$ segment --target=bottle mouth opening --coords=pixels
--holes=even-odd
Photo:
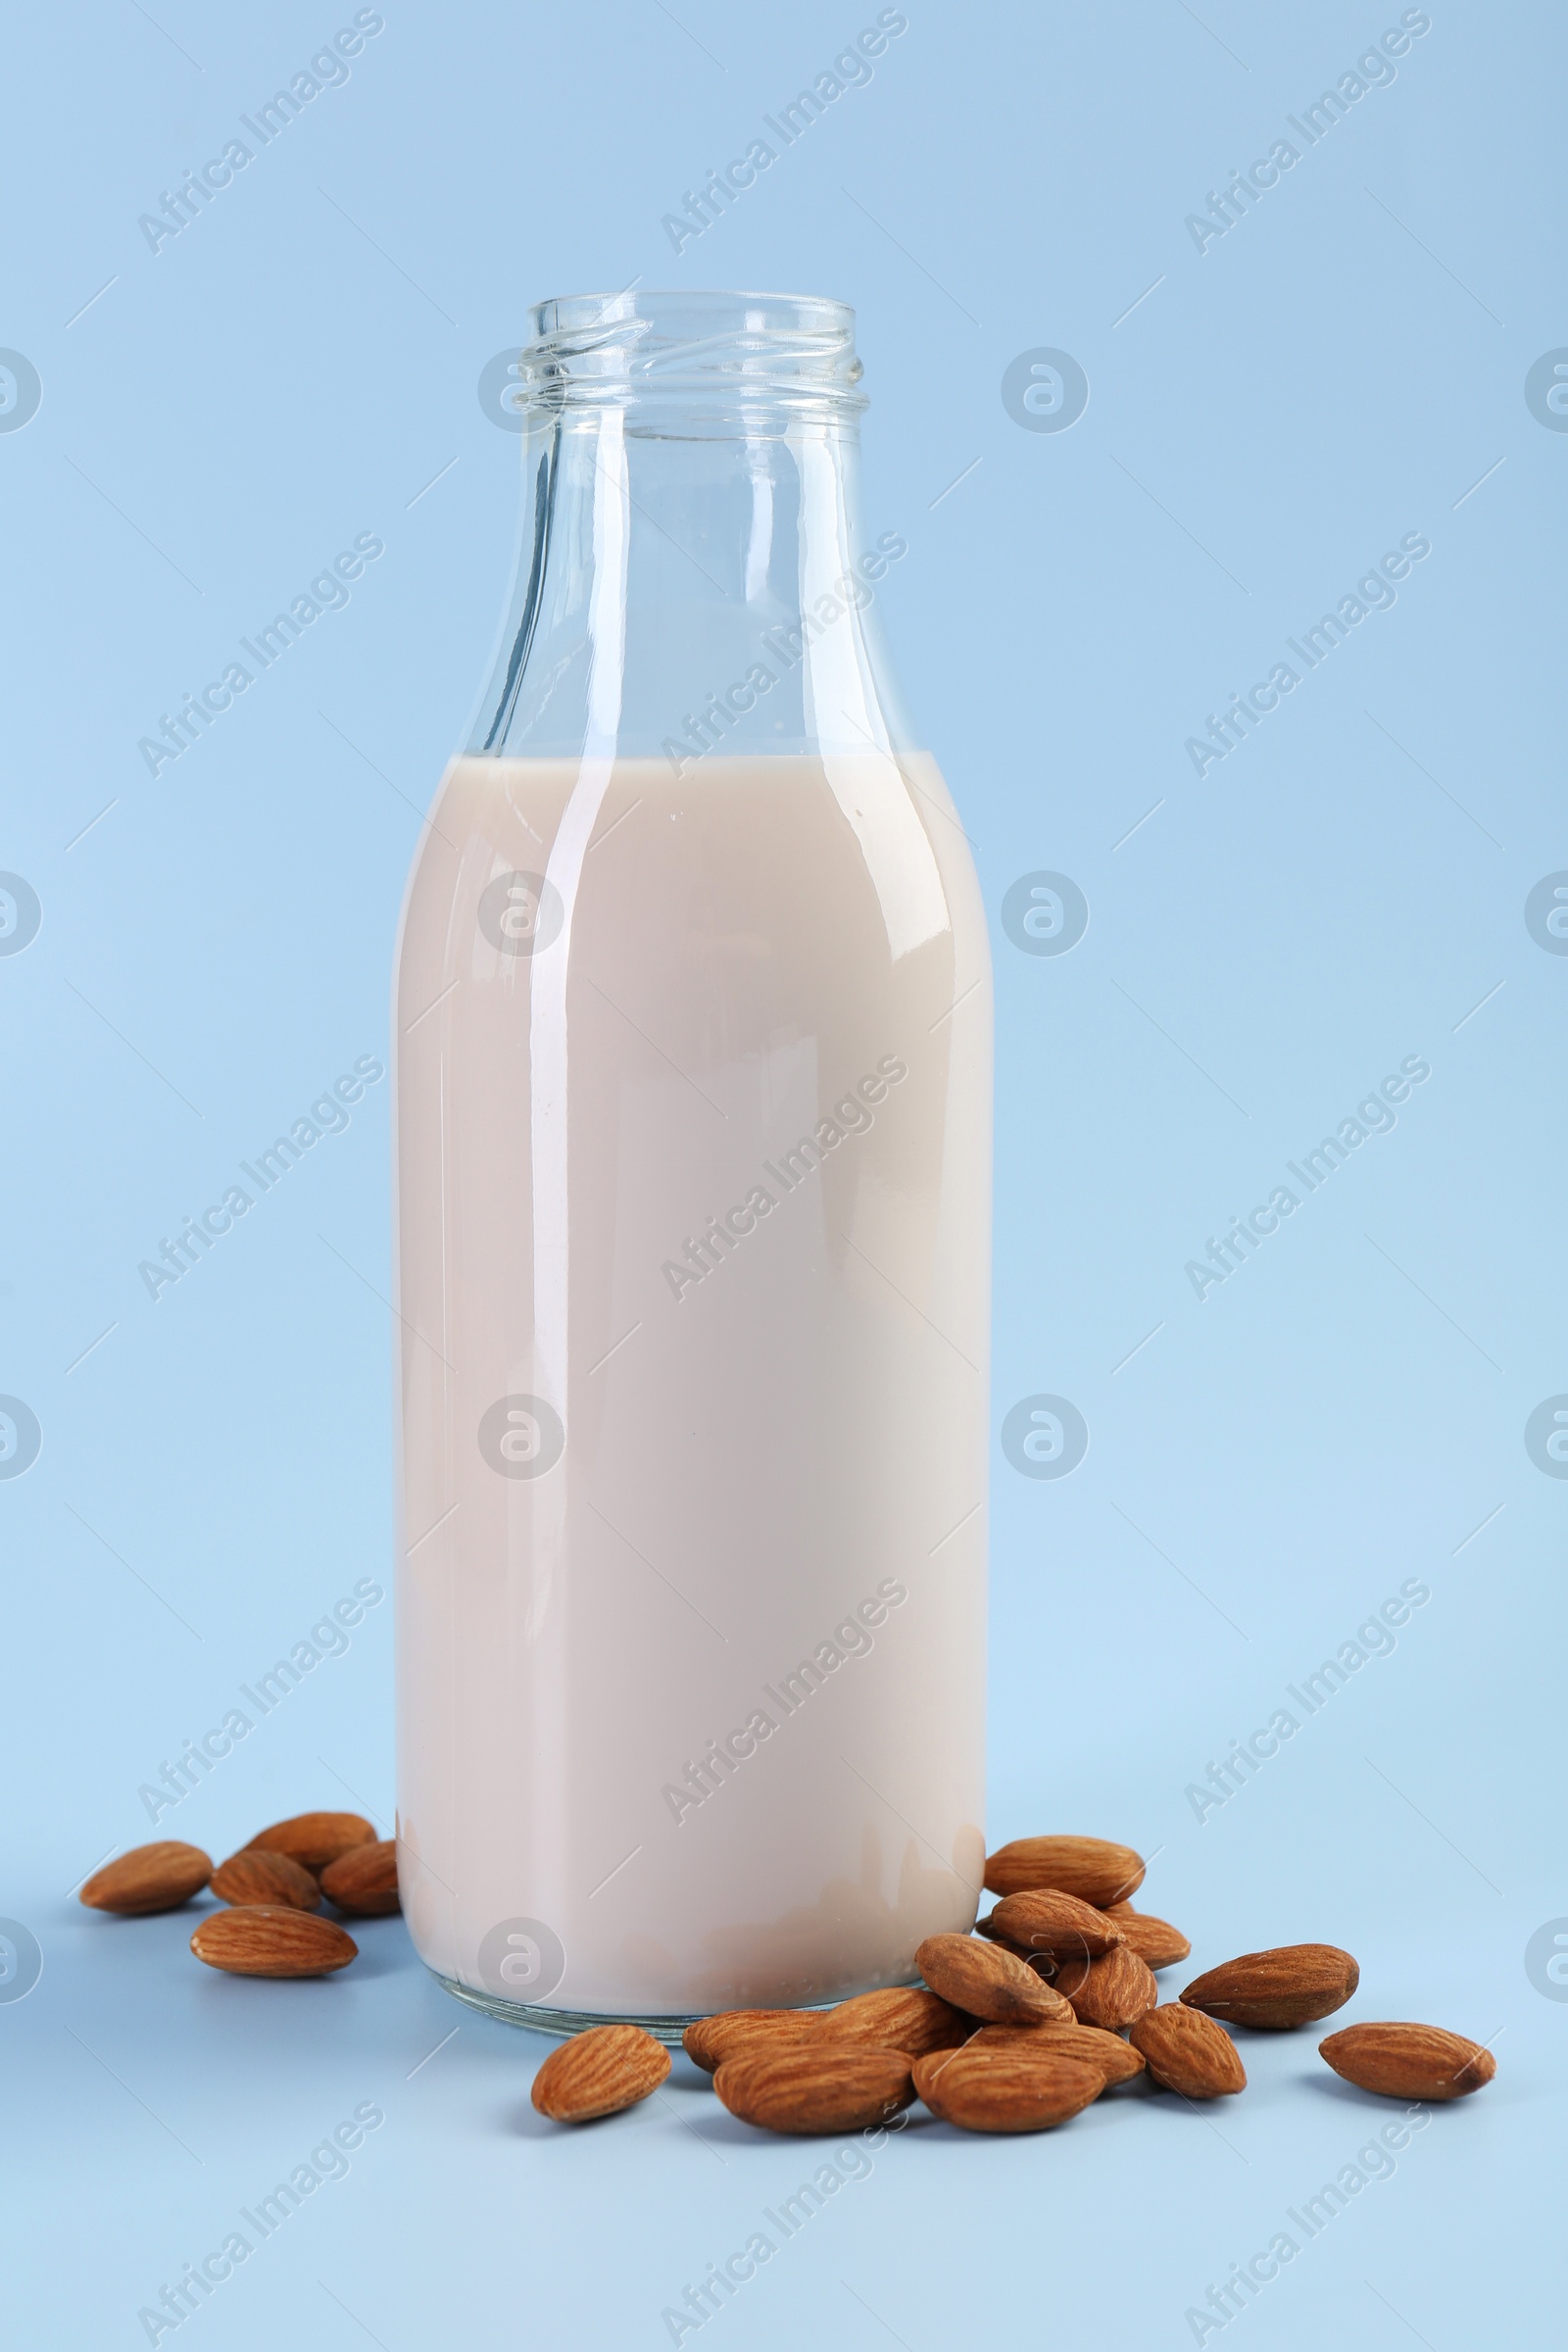
[[[863,369],[855,352],[855,312],[847,305],[822,297],[726,291],[634,292],[573,296],[539,302],[529,314],[534,338],[521,353],[520,379],[526,408],[542,415],[634,404],[680,408],[711,416],[766,409],[821,417],[856,417],[867,403],[858,388]]]

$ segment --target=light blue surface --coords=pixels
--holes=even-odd
[[[661,2345],[671,2306],[831,2152],[746,2133],[680,2066],[664,2098],[591,2133],[552,2132],[526,2103],[539,2042],[458,2010],[384,1921],[342,1981],[263,1986],[203,1972],[184,1952],[191,1921],[88,1917],[70,1891],[101,1855],[152,1834],[136,1791],[363,1578],[389,1580],[387,1100],[382,1084],[156,1304],[136,1268],[362,1055],[384,1061],[392,928],[418,818],[486,669],[514,549],[518,443],[482,413],[475,384],[540,295],[623,285],[785,286],[854,302],[866,365],[866,522],[909,538],[883,607],[906,680],[971,831],[996,936],[999,1020],[996,1406],[1062,1396],[1084,1417],[1088,1454],[1059,1482],[995,1462],[991,1838],[1065,1827],[1157,1848],[1145,1897],[1194,1935],[1193,1970],[1261,1943],[1321,1937],[1358,1953],[1363,1988],[1343,2018],[1420,2017],[1497,2042],[1497,2083],[1432,2122],[1222,2332],[1255,2347],[1543,2346],[1559,2341],[1564,1988],[1525,1947],[1568,1912],[1561,1808],[1564,1485],[1526,1453],[1526,1418],[1568,1388],[1560,1248],[1564,959],[1526,929],[1526,895],[1568,863],[1559,745],[1564,435],[1526,371],[1567,344],[1559,179],[1565,26],[1555,11],[1450,6],[1311,148],[1287,126],[1402,14],[1348,6],[910,7],[907,32],[678,258],[660,222],[876,18],[810,1],[764,17],[695,0],[580,12],[387,6],[384,30],[180,233],[153,252],[137,223],[355,14],[116,3],[15,19],[5,139],[10,256],[0,340],[37,369],[42,405],[0,442],[6,699],[1,863],[37,893],[42,927],[0,966],[7,1065],[1,1389],[38,1416],[40,1456],[0,1490],[9,1796],[2,1910],[38,1938],[42,1980],[0,2013],[7,2091],[8,2341],[92,2352],[147,2340],[136,2315],[363,2104],[386,2119],[178,2334],[208,2346]],[[1191,2344],[1187,2314],[1392,2119],[1320,2067],[1312,2035],[1243,2038],[1252,2086],[1213,2117],[1130,2089],[1044,2138],[973,2140],[924,2121],[887,2144],[700,2333],[713,2345]],[[159,1827],[221,1852],[298,1807],[392,1801],[387,1604]],[[150,775],[136,744],[362,533],[386,553],[180,760]],[[1184,746],[1410,533],[1432,553],[1201,781]],[[1431,1078],[1201,1303],[1183,1270],[1410,1056]],[[1235,1795],[1200,1821],[1187,1790],[1411,1579],[1432,1596]],[[1066,955],[1023,953],[1000,920],[1009,886],[1042,871],[1075,883],[1090,921]],[[1069,430],[1024,430],[1003,403],[1004,371],[1040,350],[1069,354],[1090,389]],[[1253,210],[1200,252],[1184,217],[1282,137],[1303,151]]]

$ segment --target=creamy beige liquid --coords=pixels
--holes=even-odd
[[[985,922],[965,838],[930,758],[710,757],[676,777],[665,760],[458,760],[437,799],[406,906],[396,996],[401,1515],[399,1793],[404,1906],[421,1957],[464,1986],[566,2013],[658,2017],[827,1999],[908,1978],[922,1937],[972,1923],[983,1858],[983,1681],[992,997]]]

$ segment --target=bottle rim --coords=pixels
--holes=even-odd
[[[575,409],[671,404],[711,414],[769,409],[827,416],[856,416],[867,404],[858,386],[863,369],[855,350],[855,313],[849,305],[828,297],[730,290],[638,290],[550,298],[530,307],[533,338],[520,355],[519,374],[525,407],[548,415]]]

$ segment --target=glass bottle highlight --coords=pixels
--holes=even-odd
[[[445,775],[413,864],[394,988],[399,1529],[399,1838],[404,1906],[418,1952],[453,1991],[498,2014],[555,2030],[626,2017],[666,2034],[718,2008],[820,2003],[909,1978],[920,1939],[973,1922],[981,1877],[992,997],[985,922],[965,838],[937,766],[904,720],[878,640],[876,594],[906,542],[891,529],[862,544],[855,511],[859,370],[848,309],[807,297],[636,294],[543,303],[521,362],[527,529],[497,662],[470,742]]]

